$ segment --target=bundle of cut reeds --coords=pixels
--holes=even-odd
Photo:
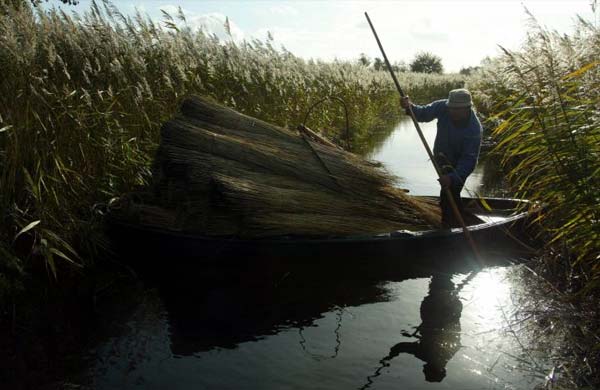
[[[394,186],[396,179],[376,164],[332,145],[242,114],[199,97],[192,97],[183,101],[181,112],[162,126],[160,143],[153,167],[153,202],[140,204],[133,214],[138,222],[162,228],[206,235],[233,235],[241,237],[258,237],[288,235],[331,236],[388,232],[401,229],[423,229],[439,227],[439,213],[436,205],[412,197]]]

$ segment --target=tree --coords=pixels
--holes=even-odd
[[[469,66],[471,67],[462,68],[460,69],[459,74],[468,76],[479,70],[482,67],[478,66]]]
[[[403,61],[399,61],[401,62],[394,62],[393,66],[392,64],[392,69],[394,72],[403,73],[408,71],[408,67],[406,63]]]
[[[384,60],[377,57],[373,60],[373,69],[377,71],[388,71],[387,67]],[[403,61],[399,61],[401,62],[394,62],[391,66],[392,70],[397,73],[407,72],[408,68],[405,62]]]
[[[377,57],[374,59],[373,66],[376,71],[385,70],[387,69],[383,60]]]
[[[370,66],[371,62],[371,60],[365,53],[361,53],[359,57],[358,62],[359,64],[366,67]]]
[[[417,53],[414,60],[410,64],[410,69],[412,72],[425,73],[436,73],[440,74],[443,73],[443,66],[440,57],[428,52]]]

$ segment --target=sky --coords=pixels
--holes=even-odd
[[[159,22],[162,18],[162,10],[175,14],[178,7],[182,9],[189,25],[216,34],[223,39],[248,40],[256,38],[266,40],[268,32],[273,36],[275,47],[283,46],[297,56],[325,60],[355,60],[362,52],[371,57],[382,57],[363,13],[368,12],[391,62],[402,61],[409,63],[418,52],[426,51],[440,56],[446,72],[457,72],[463,67],[479,65],[483,58],[500,54],[498,44],[509,49],[518,49],[526,35],[528,18],[525,6],[541,24],[565,34],[572,31],[575,19],[579,15],[591,21],[597,20],[590,5],[592,0],[512,0],[412,1],[406,0],[384,1],[344,1],[340,0],[286,1],[247,1],[158,0],[140,1],[114,0],[114,4],[125,14],[133,14],[137,9]],[[81,0],[76,9],[79,13],[89,8],[90,0]],[[226,35],[224,25],[225,17],[229,18],[231,37]]]

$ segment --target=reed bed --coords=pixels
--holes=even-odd
[[[595,265],[600,248],[600,199],[597,192],[600,187],[600,63],[600,33],[594,25],[580,19],[576,33],[571,36],[564,36],[541,27],[532,19],[533,26],[523,50],[516,52],[505,51],[505,55],[485,67],[475,87],[488,102],[494,102],[487,107],[499,124],[493,131],[499,141],[498,150],[503,153],[502,162],[518,196],[543,202],[548,206],[539,221],[551,237],[551,243],[563,243],[577,253],[577,263],[587,263],[589,270],[600,275],[600,271]]]
[[[152,21],[140,13],[132,17],[124,15],[112,3],[93,1],[90,10],[76,9],[72,15],[56,10],[33,9],[27,5],[15,8],[2,2],[0,16],[0,62],[3,72],[0,84],[0,206],[3,222],[0,226],[0,286],[16,286],[20,274],[31,271],[33,258],[43,258],[48,273],[54,278],[61,267],[77,269],[87,264],[105,244],[91,207],[151,181],[152,160],[158,145],[161,124],[172,116],[184,96],[191,94],[208,96],[241,112],[280,126],[294,128],[301,122],[310,105],[325,96],[338,96],[344,100],[350,113],[350,133],[354,146],[366,139],[374,128],[398,118],[397,98],[387,74],[351,62],[339,61],[330,63],[303,60],[284,49],[275,49],[271,40],[236,43],[194,31],[187,25],[183,14],[166,16],[162,23]],[[462,77],[400,74],[401,81],[413,98],[425,100],[444,97],[448,90],[464,85]],[[338,141],[342,140],[344,120],[340,104],[319,105],[306,124]]]
[[[546,319],[560,324],[560,330],[571,330],[557,336],[557,340],[568,345],[575,341],[590,344],[584,348],[573,346],[562,350],[573,358],[568,364],[575,375],[569,374],[571,382],[567,387],[596,388],[600,382],[598,366],[586,362],[599,362],[600,342],[594,328],[598,326],[597,301],[600,291],[600,198],[598,194],[600,186],[600,32],[595,24],[579,18],[574,34],[562,35],[541,27],[530,14],[531,28],[523,49],[514,52],[505,50],[502,57],[488,62],[470,87],[477,91],[480,104],[497,124],[493,132],[499,141],[496,151],[502,155],[502,164],[516,195],[543,203],[546,207],[535,222],[540,228],[540,235],[549,243],[537,270],[561,296],[558,305],[566,301],[575,312],[575,316],[564,316],[559,309],[547,309]],[[586,321],[575,320],[578,315]],[[589,320],[590,314],[596,320]]]

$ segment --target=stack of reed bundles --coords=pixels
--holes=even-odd
[[[397,178],[389,174],[375,163],[326,143],[239,113],[202,97],[192,97],[183,101],[180,112],[162,126],[160,143],[153,166],[152,196],[128,212],[139,223],[160,228],[196,234],[253,238],[288,235],[315,236],[336,236],[380,233],[404,229],[417,230],[439,227],[440,220],[438,206],[410,196],[394,186]]]

